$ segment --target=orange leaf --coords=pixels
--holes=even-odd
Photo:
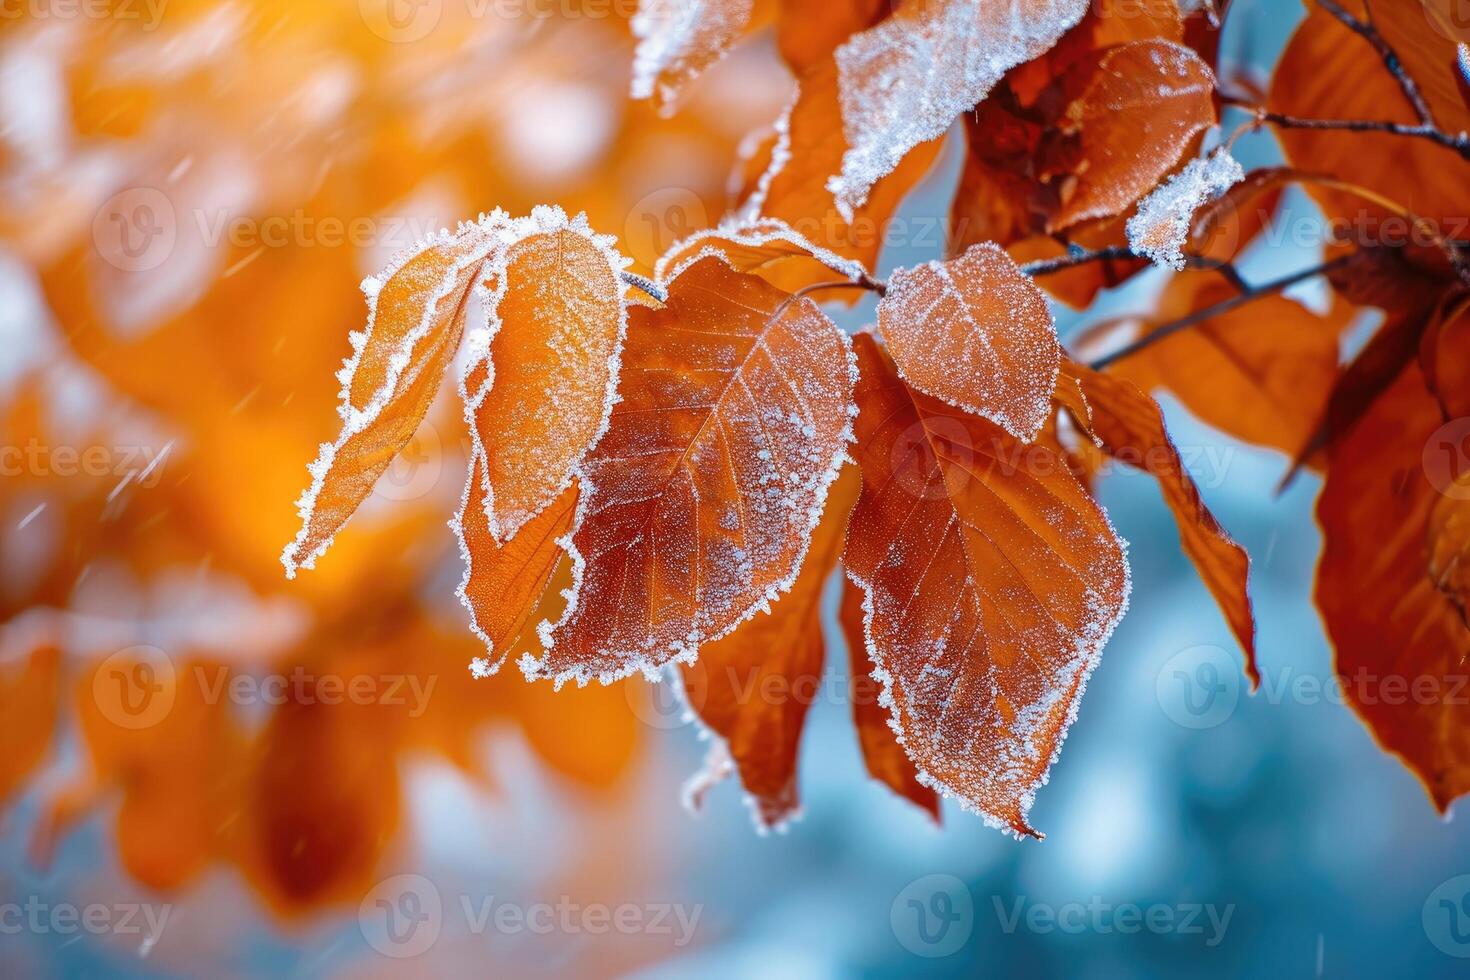
[[[493,233],[502,216],[498,214],[480,224],[468,226],[451,239],[432,239],[400,256],[382,276],[363,281],[370,311],[365,334],[353,334],[354,355],[341,372],[343,429],[334,443],[323,443],[318,459],[310,468],[313,481],[298,503],[304,526],[281,555],[289,578],[300,568],[312,568],[400,450],[410,441],[423,419],[456,352],[464,325],[464,312],[479,269],[493,247]]]
[[[657,263],[654,276],[664,284],[676,278],[681,270],[706,255],[717,254],[739,272],[758,275],[786,293],[819,283],[861,279],[867,272],[861,262],[841,256],[814,243],[779,219],[759,218],[751,221],[701,231],[675,244]],[[820,301],[828,291],[820,290],[813,294]]]
[[[785,132],[773,150],[771,169],[762,177],[755,196],[745,206],[761,216],[780,219],[799,233],[870,270],[876,269],[890,220],[908,191],[928,172],[938,153],[938,141],[918,148],[872,188],[864,205],[847,214],[840,213],[826,181],[838,169],[848,145],[842,131],[836,65],[830,57],[799,77],[797,98],[778,128]]]
[[[1457,0],[1422,0],[1418,3],[1375,3],[1371,5],[1371,21],[1398,55],[1406,72],[1416,81],[1439,127],[1450,134],[1470,130],[1470,110],[1458,80],[1458,43],[1470,41],[1470,33]],[[1363,17],[1363,3],[1347,0],[1345,6]]]
[[[877,311],[879,328],[904,380],[910,385],[967,412],[989,419],[1017,438],[1030,441],[1048,417],[1061,356],[1054,325],[1044,295],[999,246],[989,243],[974,246],[958,258],[895,271]]]
[[[1182,546],[1222,611],[1246,654],[1245,668],[1253,687],[1259,683],[1259,671],[1255,661],[1255,625],[1248,590],[1249,556],[1224,530],[1203,502],[1168,433],[1158,404],[1126,379],[1093,371],[1082,365],[1068,361],[1063,370],[1077,378],[1091,412],[1090,430],[1109,454],[1154,475],[1179,528]]]
[[[640,0],[639,8],[631,22],[632,32],[640,39],[635,53],[631,94],[636,100],[657,96],[662,110],[670,111],[683,86],[722,59],[743,31],[752,14],[755,0]]]
[[[46,645],[28,654],[16,670],[8,663],[0,677],[0,736],[6,748],[0,767],[0,802],[9,800],[44,757],[54,735],[59,697],[59,676],[60,654],[54,646]]]
[[[1297,168],[1329,174],[1384,195],[1421,217],[1442,222],[1441,233],[1451,235],[1455,224],[1470,212],[1470,183],[1464,179],[1465,161],[1455,152],[1424,140],[1380,133],[1280,129],[1278,135],[1288,160]],[[1298,27],[1281,58],[1271,85],[1269,107],[1276,112],[1309,118],[1382,120],[1413,124],[1418,121],[1410,105],[1372,46],[1325,10],[1311,4],[1307,17]],[[1360,220],[1364,214],[1379,221],[1390,213],[1379,206],[1338,190],[1308,184],[1307,190],[1329,216]],[[1454,46],[1442,38],[1448,55],[1436,65],[1415,64],[1427,92],[1437,73],[1450,82]],[[1429,38],[1428,10],[1417,3],[1376,4],[1404,8],[1390,18],[1393,22],[1416,16],[1423,24],[1422,38]],[[1383,238],[1382,225],[1367,228],[1368,234]],[[1347,7],[1362,14],[1362,3],[1348,2]],[[1454,121],[1451,133],[1470,123]],[[1463,108],[1453,117],[1465,121]]]
[[[618,402],[607,433],[582,466],[585,516],[571,543],[578,568],[576,595],[551,636],[546,657],[521,661],[528,677],[611,681],[641,669],[648,675],[670,660],[691,661],[701,644],[718,640],[772,601],[793,582],[850,434],[851,357],[847,339],[809,300],[795,301],[761,280],[735,272],[716,257],[697,262],[672,283],[664,309],[632,308]]]
[[[907,799],[929,813],[938,822],[940,818],[939,800],[934,790],[920,782],[913,763],[905,753],[889,721],[889,712],[880,704],[881,684],[874,676],[875,666],[867,651],[861,591],[844,576],[839,619],[846,639],[850,657],[849,680],[854,723],[868,773],[901,797]]]
[[[859,364],[857,450],[864,486],[852,518],[844,561],[850,576],[864,591],[868,648],[898,735],[924,783],[958,799],[993,824],[1038,837],[1025,816],[1059,749],[1100,650],[1126,607],[1129,582],[1123,547],[1102,512],[1048,447],[1022,445],[999,427],[908,388],[870,334],[855,338]]]
[[[1470,635],[1460,609],[1435,583],[1448,566],[1425,542],[1430,519],[1438,508],[1442,528],[1463,514],[1464,499],[1446,505],[1425,472],[1426,442],[1443,422],[1438,405],[1413,367],[1407,367],[1371,406],[1351,432],[1332,446],[1317,515],[1325,539],[1314,594],[1336,652],[1335,669],[1348,698],[1383,747],[1396,754],[1418,775],[1441,811],[1470,787],[1470,714],[1463,693]],[[1463,494],[1465,487],[1445,484],[1439,490]]]
[[[1470,601],[1470,474],[1466,474],[1447,488],[1431,512],[1428,525],[1429,559],[1429,574],[1436,587],[1458,608],[1469,629],[1470,617],[1467,613],[1467,605]]]
[[[979,103],[1010,68],[1035,58],[1053,46],[1087,12],[1088,0],[902,0],[892,17],[851,38],[834,53],[840,77],[842,125],[849,145],[842,158],[840,172],[829,181],[840,213],[848,217],[866,202],[875,184],[895,169],[911,149],[942,136],[959,116]]]
[[[1081,97],[1068,108],[1064,123],[1079,130],[1081,160],[1073,183],[1051,223],[1051,230],[1059,230],[1085,220],[1116,216],[1153,188],[1174,166],[1199,132],[1214,124],[1214,77],[1208,66],[1189,48],[1160,39],[1125,44],[1103,52],[1096,62],[1077,69],[1091,75]]]
[[[892,9],[888,0],[782,0],[777,36],[778,47],[783,58],[794,73],[798,75],[830,56],[839,45],[854,33],[872,26],[882,20]]]
[[[467,373],[464,395],[476,442],[488,472],[484,499],[489,531],[498,542],[510,538],[568,488],[575,465],[605,429],[617,382],[617,358],[626,324],[619,275],[624,263],[612,248],[612,239],[593,234],[582,215],[569,221],[558,209],[538,208],[526,222],[517,222],[510,233],[518,238],[494,264],[491,286],[489,352],[476,351],[477,361]]]
[[[763,828],[781,828],[798,813],[797,755],[807,711],[821,690],[825,644],[821,623],[821,598],[844,543],[849,513],[856,498],[859,480],[855,468],[846,466],[829,493],[824,516],[813,535],[811,547],[791,591],[774,604],[769,614],[758,614],[723,639],[702,648],[698,662],[681,668],[686,698],[704,723],[723,741]]]
[[[471,471],[460,511],[454,523],[467,567],[458,594],[470,613],[473,630],[486,645],[488,657],[475,659],[470,666],[475,677],[486,677],[499,669],[540,601],[562,555],[561,538],[572,529],[579,495],[575,484],[567,488],[550,505],[501,544],[492,536],[483,503],[485,482],[484,461],[477,455],[471,464]]]
[[[1268,295],[1174,334],[1118,362],[1111,372],[1134,381],[1140,388],[1165,387],[1201,420],[1244,441],[1281,450],[1293,459],[1307,443],[1321,419],[1338,372],[1340,325],[1280,295]],[[1157,326],[1197,312],[1237,295],[1235,289],[1220,276],[1201,273],[1171,279],[1160,301],[1154,323],[1144,328],[1144,336]]]

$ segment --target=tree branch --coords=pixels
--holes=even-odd
[[[1255,300],[1281,292],[1300,282],[1332,271],[1346,264],[1354,256],[1348,255],[1291,274],[1249,289],[1236,296],[1161,326],[1119,350],[1095,360],[1089,366],[1096,370],[1101,370],[1162,340],[1173,334],[1234,310]]]
[[[1388,71],[1393,75],[1424,128],[1436,129],[1435,120],[1414,79],[1409,75],[1397,53],[1372,23],[1364,23],[1334,0],[1316,0],[1321,7],[1372,45],[1378,53]]]
[[[1366,132],[1373,132],[1424,139],[1456,152],[1464,158],[1470,161],[1470,137],[1465,134],[1451,135],[1443,132],[1431,124],[1409,124],[1375,120],[1312,119],[1293,116],[1268,110],[1245,99],[1222,92],[1220,96],[1223,102],[1251,111],[1260,122],[1267,122],[1282,128]]]

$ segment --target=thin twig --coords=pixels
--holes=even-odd
[[[1019,267],[1023,274],[1033,277],[1051,274],[1093,262],[1134,259],[1139,257],[1127,246],[1113,246],[1106,248],[1092,251],[1073,248],[1066,255],[1051,259],[1039,260],[1024,264]]]
[[[1173,334],[1234,310],[1260,298],[1279,293],[1302,281],[1330,272],[1346,264],[1353,256],[1349,254],[1249,289],[1236,296],[1161,326],[1119,350],[1093,361],[1089,366],[1097,370],[1101,370],[1158,342]]]
[[[1424,128],[1436,129],[1435,120],[1414,79],[1409,75],[1397,53],[1373,24],[1364,22],[1333,0],[1317,0],[1319,5],[1346,26],[1362,37],[1375,48],[1387,69],[1394,77]]]
[[[1443,132],[1431,124],[1409,124],[1380,120],[1319,119],[1298,117],[1268,110],[1245,99],[1221,92],[1222,101],[1253,112],[1259,122],[1267,122],[1282,128],[1297,129],[1373,132],[1424,139],[1456,152],[1464,158],[1470,161],[1470,137],[1465,134],[1451,135]]]
[[[620,275],[624,283],[639,289],[654,299],[662,303],[667,301],[667,290],[662,287],[652,280],[632,272],[624,271]]]
[[[1038,260],[1020,265],[1019,270],[1024,274],[1033,278],[1051,274],[1094,262],[1133,260],[1148,261],[1147,257],[1134,252],[1129,246],[1123,245],[1093,250],[1087,250],[1073,246],[1067,255],[1052,259]],[[1185,254],[1186,263],[1189,268],[1221,272],[1233,281],[1239,277],[1229,262],[1192,254]]]

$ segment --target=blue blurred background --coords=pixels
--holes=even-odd
[[[1217,517],[1251,551],[1264,687],[1250,695],[1227,627],[1180,551],[1172,521],[1150,479],[1117,472],[1103,482],[1101,498],[1131,549],[1132,609],[1106,649],[1063,752],[1031,815],[1048,840],[1017,842],[946,804],[942,830],[865,775],[839,677],[847,660],[835,624],[836,591],[827,597],[833,680],[812,710],[802,750],[803,818],[784,834],[758,836],[733,781],[716,788],[697,817],[679,808],[681,782],[699,766],[705,745],[663,694],[630,683],[629,700],[651,729],[648,748],[612,796],[595,798],[549,774],[514,733],[485,736],[498,787],[491,792],[430,757],[403,762],[407,830],[383,870],[392,903],[427,881],[440,906],[435,939],[410,961],[379,954],[382,939],[349,907],[284,927],[260,911],[233,873],[215,870],[181,894],[141,890],[118,865],[106,819],[92,819],[65,840],[49,872],[29,862],[23,829],[39,816],[33,794],[9,812],[0,842],[0,890],[46,903],[137,902],[169,915],[158,944],[131,935],[34,934],[0,923],[0,973],[9,976],[498,976],[627,975],[641,978],[987,976],[1144,977],[1463,975],[1470,942],[1447,930],[1435,889],[1470,871],[1470,840],[1454,820],[1440,818],[1409,771],[1384,753],[1332,689],[1331,658],[1310,595],[1319,538],[1311,513],[1319,483],[1309,474],[1277,496],[1285,458],[1230,442],[1165,400],[1172,429]],[[1238,0],[1223,46],[1225,64],[1262,79],[1301,13],[1291,2]],[[478,916],[501,903],[524,911],[559,904],[575,911],[633,903],[641,916],[664,915],[671,930],[561,929],[488,925]],[[951,145],[938,171],[903,209],[914,221],[943,215],[958,163]],[[1242,265],[1247,277],[1270,277],[1315,261],[1289,245],[1255,249]],[[1145,308],[1161,277],[1148,273],[1088,314],[1087,322]],[[1269,135],[1239,144],[1246,167],[1277,160]],[[895,247],[884,258],[889,267],[933,258],[932,249]],[[1291,193],[1285,215],[1310,215],[1311,204]],[[1064,339],[1085,321],[1059,310]],[[1309,284],[1292,295],[1321,304],[1320,287]],[[839,314],[860,327],[871,306]],[[44,311],[33,311],[29,331],[44,333]]]

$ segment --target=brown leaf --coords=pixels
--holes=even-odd
[[[939,799],[934,790],[920,782],[914,764],[905,753],[889,721],[890,711],[880,703],[882,684],[874,675],[875,666],[868,653],[864,629],[863,592],[844,575],[839,618],[849,650],[849,686],[853,707],[853,718],[865,764],[870,775],[886,785],[896,794],[928,812],[937,823],[940,819]]]
[[[1111,373],[1131,379],[1143,389],[1165,387],[1200,419],[1223,432],[1250,443],[1277,449],[1294,459],[1310,439],[1321,420],[1338,373],[1340,323],[1313,313],[1294,300],[1271,294],[1178,332],[1118,362]],[[1153,321],[1143,327],[1142,337],[1163,325],[1232,298],[1237,290],[1218,275],[1198,273],[1174,277],[1166,288]]]
[[[607,433],[582,466],[585,516],[572,541],[581,563],[577,595],[552,635],[553,644],[542,661],[522,661],[528,677],[611,681],[640,669],[651,673],[670,660],[692,661],[700,645],[720,639],[787,589],[795,577],[850,433],[851,371],[847,338],[808,300],[790,302],[788,295],[711,257],[697,262],[670,284],[668,304],[659,310],[632,308],[618,402]]]
[[[926,784],[953,796],[993,824],[1035,836],[1025,816],[1058,751],[1089,675],[1126,604],[1128,573],[1121,543],[1098,508],[1051,450],[1039,444],[1027,447],[997,426],[908,388],[874,338],[866,333],[855,338],[859,364],[857,449],[864,486],[853,514],[844,564],[866,596],[868,650],[902,744]]]
[[[1470,715],[1464,695],[1470,636],[1460,608],[1435,583],[1451,566],[1445,551],[1430,552],[1426,539],[1431,517],[1438,510],[1439,527],[1460,523],[1464,500],[1447,505],[1424,471],[1426,441],[1442,423],[1439,407],[1415,369],[1409,366],[1370,405],[1354,429],[1333,444],[1317,515],[1325,540],[1314,593],[1336,653],[1335,670],[1348,700],[1381,744],[1417,774],[1441,811],[1470,787]]]
[[[1380,133],[1280,129],[1278,135],[1288,159],[1294,167],[1327,174],[1367,188],[1398,203],[1420,217],[1439,222],[1441,233],[1447,233],[1470,212],[1470,183],[1464,179],[1466,163],[1456,152],[1424,140]],[[1271,85],[1269,109],[1306,118],[1379,120],[1414,124],[1418,121],[1408,101],[1372,46],[1324,9],[1310,4],[1307,17],[1298,27],[1281,58]],[[1310,185],[1306,189],[1329,216],[1371,221],[1366,231],[1381,240],[1388,211],[1357,196],[1334,189]],[[1403,9],[1390,20],[1425,16],[1418,3],[1382,4]],[[1447,78],[1453,55],[1439,63]],[[1427,22],[1415,36],[1428,40],[1430,33]],[[1349,1],[1345,6],[1362,13],[1362,3]],[[1421,69],[1434,59],[1414,66]]]
[[[1090,430],[1109,455],[1154,475],[1179,529],[1182,547],[1219,606],[1245,654],[1245,669],[1254,689],[1261,678],[1255,657],[1255,625],[1248,588],[1250,561],[1246,551],[1232,539],[1207,508],[1168,433],[1158,404],[1127,380],[1068,361],[1062,369],[1077,378],[1091,412]]]
[[[1043,294],[1002,249],[993,244],[975,245],[958,258],[894,272],[878,309],[878,325],[902,377],[909,385],[972,414],[987,418],[1021,440],[1031,440],[1048,418],[1060,357],[1054,324]]]
[[[496,262],[488,305],[492,335],[488,352],[475,352],[480,359],[466,380],[466,413],[473,421],[477,453],[482,453],[487,477],[484,499],[490,533],[499,541],[508,539],[566,491],[576,465],[605,428],[617,382],[617,359],[625,328],[620,259],[612,247],[612,240],[592,233],[581,216],[568,222],[556,211],[538,209],[527,226],[538,229],[516,240]]]
[[[756,818],[767,828],[780,828],[798,812],[797,757],[807,711],[821,690],[826,641],[821,626],[821,599],[844,543],[849,513],[855,501],[859,480],[855,467],[847,466],[834,484],[801,570],[790,592],[779,599],[768,614],[757,614],[725,638],[702,647],[698,661],[681,669],[687,701],[703,721],[725,744],[725,749],[753,803]]]

